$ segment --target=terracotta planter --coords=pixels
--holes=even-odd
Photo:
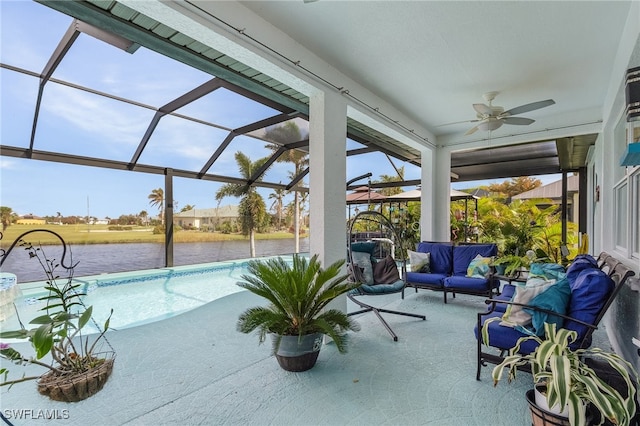
[[[66,402],[75,402],[83,400],[95,394],[102,389],[109,377],[112,371],[114,362],[114,358],[112,357],[105,360],[98,366],[86,372],[61,376],[52,371],[45,374],[40,378],[37,385],[39,393],[45,395],[54,400]]]
[[[303,336],[301,339],[297,335],[293,336],[281,336],[280,344],[276,353],[276,358],[280,366],[287,371],[298,372],[309,370],[314,366],[317,360],[321,346],[322,346],[323,334],[317,333]],[[277,335],[272,338],[276,339]]]

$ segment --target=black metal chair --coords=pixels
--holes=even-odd
[[[383,214],[373,211],[365,211],[356,215],[350,223],[348,241],[348,260],[352,280],[363,284],[348,294],[348,298],[362,309],[348,314],[350,316],[369,312],[373,312],[391,335],[394,341],[398,341],[398,337],[380,313],[385,313],[412,317],[427,320],[424,315],[386,309],[374,306],[359,299],[365,296],[376,296],[400,293],[404,296],[406,273],[405,251],[401,241],[389,220]]]
[[[501,304],[520,305],[533,312],[541,312],[564,319],[564,328],[578,332],[578,339],[572,344],[573,348],[587,348],[591,345],[592,335],[615,298],[628,279],[635,274],[631,269],[616,260],[616,265],[612,272],[604,272],[595,267],[580,266],[584,270],[574,275],[574,283],[570,277],[571,295],[571,302],[566,315],[536,306],[519,304],[512,301],[489,299],[485,301],[489,306],[489,311],[478,313],[476,325],[474,331],[477,341],[477,366],[476,379],[480,380],[481,368],[489,363],[498,364],[502,362],[507,351],[513,347],[520,338],[528,335],[510,327],[501,325],[496,321],[492,322],[493,318],[500,318],[504,315],[502,311],[496,311],[496,305]],[[535,350],[537,343],[533,341],[529,341],[520,346],[520,353],[529,353]],[[485,322],[487,323],[488,342],[485,342],[482,335]],[[500,354],[484,351],[483,345],[498,351]],[[611,286],[607,292],[605,282],[611,280]],[[566,276],[572,276],[571,270]]]

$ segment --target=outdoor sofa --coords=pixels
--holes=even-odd
[[[489,297],[499,294],[500,281],[494,276],[493,269],[490,265],[491,261],[497,254],[497,244],[483,244],[469,243],[455,244],[448,242],[429,242],[423,241],[418,244],[416,250],[417,254],[428,255],[428,265],[419,270],[415,270],[416,262],[412,261],[413,269],[406,273],[406,286],[415,288],[416,293],[419,289],[428,289],[443,292],[445,304],[447,302],[447,294],[451,293],[455,298],[455,293],[477,295]],[[416,254],[410,252],[410,257]]]

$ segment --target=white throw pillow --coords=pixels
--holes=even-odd
[[[373,285],[374,281],[373,276],[373,269],[369,252],[361,252],[353,251],[352,254],[353,263],[362,269],[362,273],[364,280],[363,284]]]
[[[409,250],[408,249],[410,268],[410,272],[417,272],[430,273],[430,253],[417,252]]]

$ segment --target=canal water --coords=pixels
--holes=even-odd
[[[72,245],[70,249],[71,255],[67,254],[63,263],[67,265],[78,262],[74,272],[76,277],[109,273],[159,268],[164,267],[164,244],[148,243],[131,243],[127,244],[106,244]],[[227,241],[174,244],[174,266],[243,259],[250,258],[249,241]],[[24,249],[17,247],[9,254],[2,267],[2,271],[16,274],[19,283],[46,280],[42,267],[37,258],[30,258]],[[293,239],[279,239],[275,240],[256,240],[256,257],[292,254],[295,250],[295,243]],[[61,246],[43,246],[44,253],[54,266],[63,262]],[[300,240],[300,251],[306,254],[309,250],[309,239],[305,238]],[[59,267],[54,270],[62,278],[67,276],[64,268]]]

